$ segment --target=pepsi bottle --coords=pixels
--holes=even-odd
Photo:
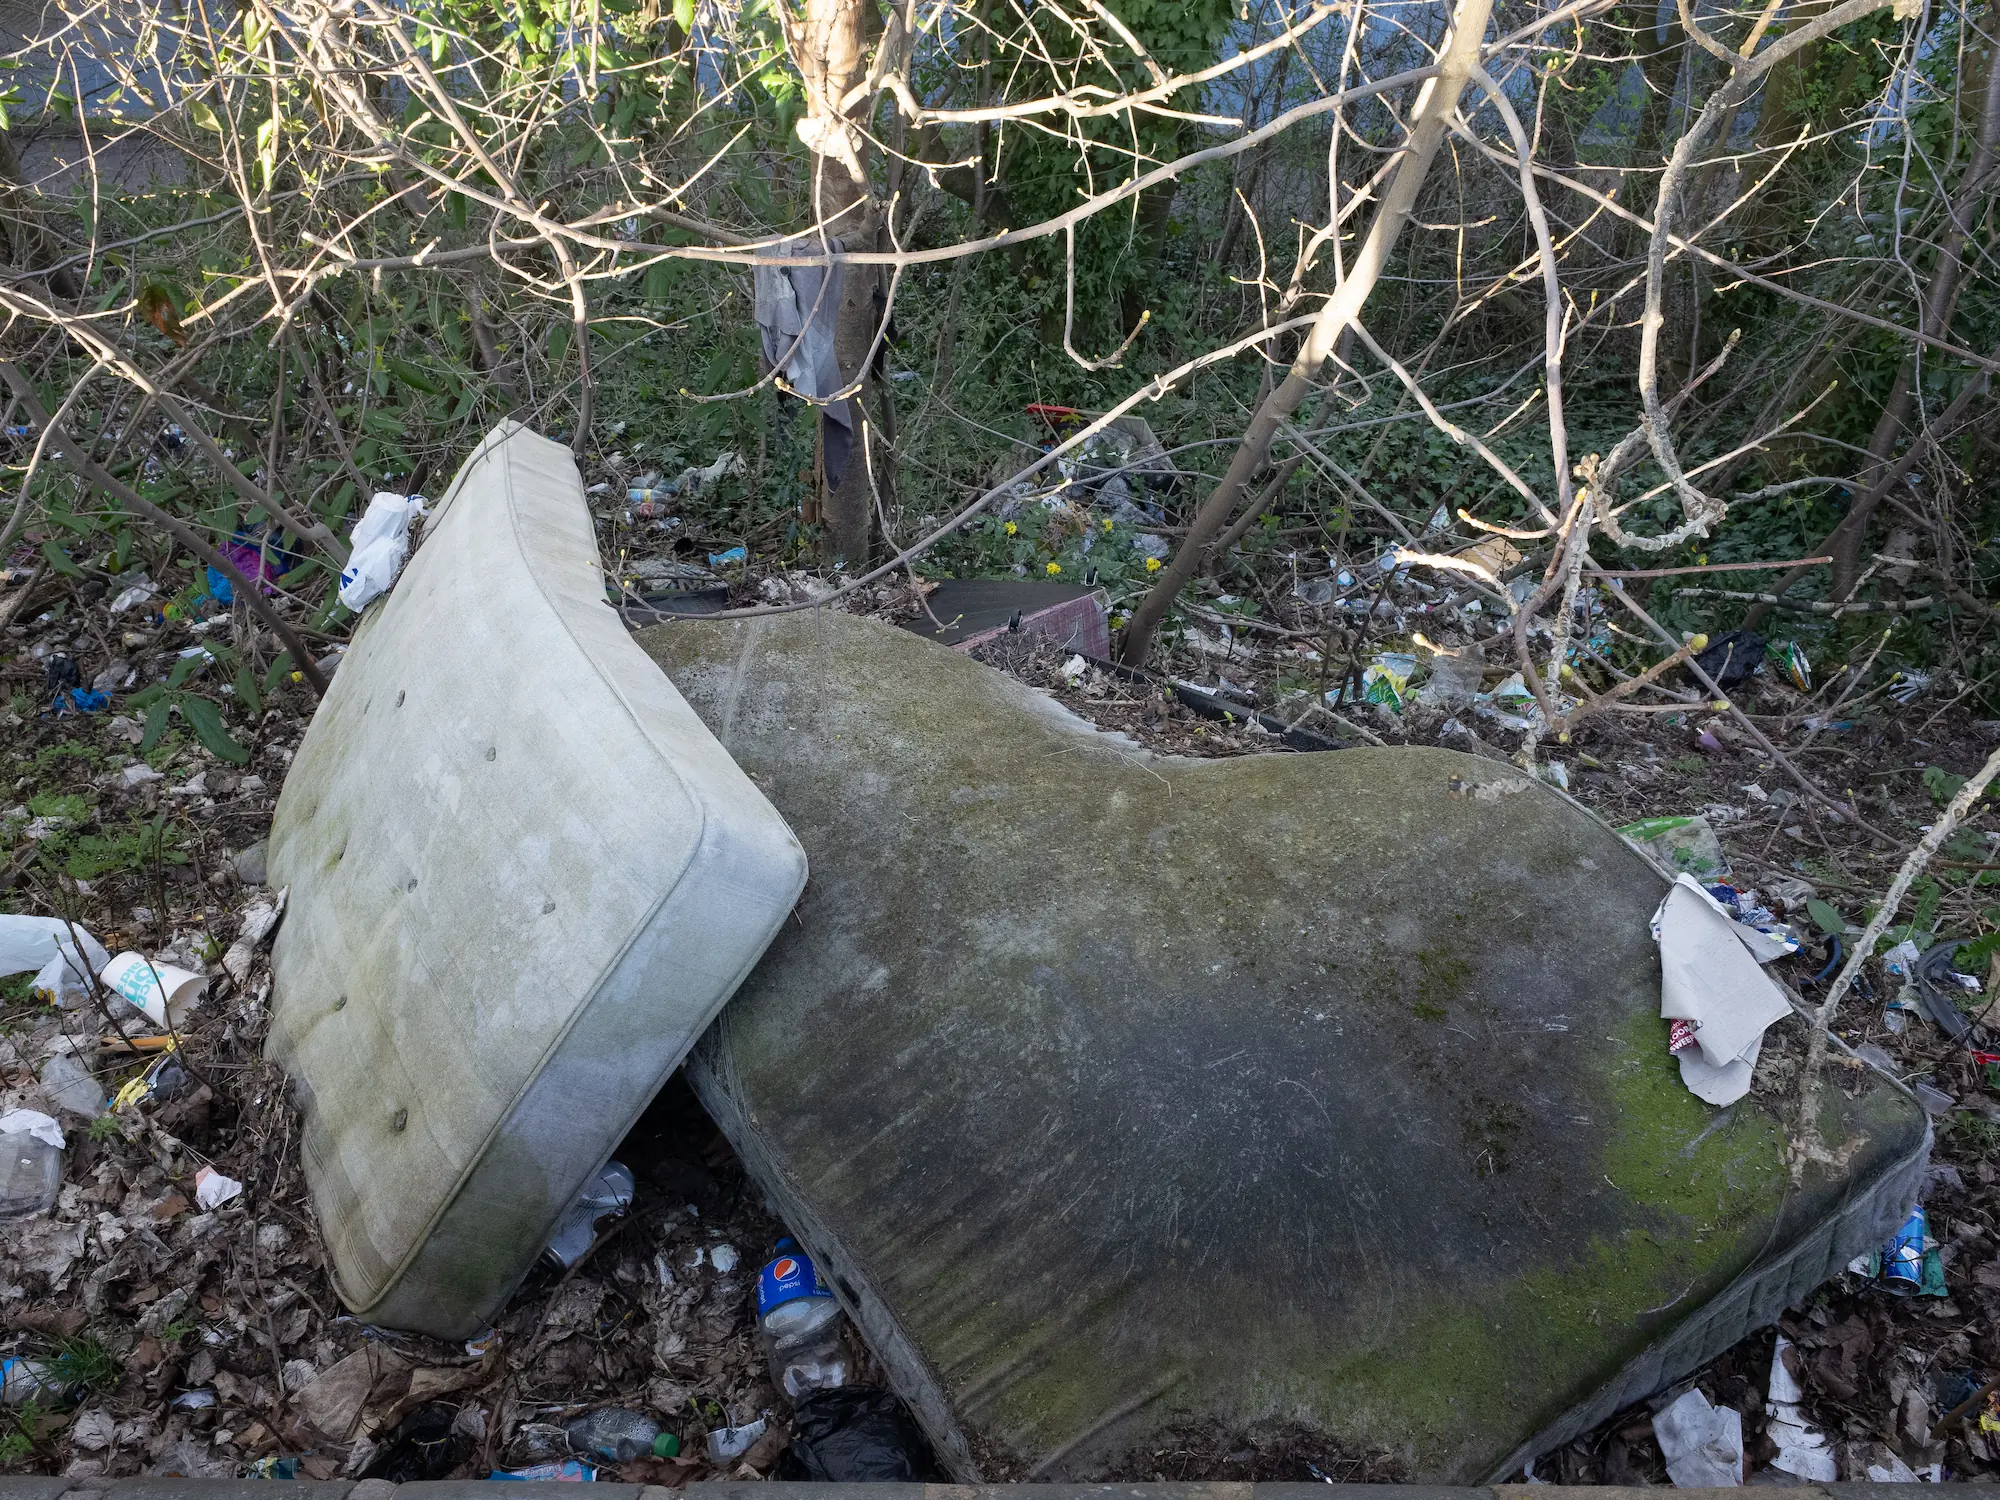
[[[812,1261],[788,1236],[777,1241],[776,1254],[759,1275],[757,1299],[758,1325],[775,1385],[796,1401],[810,1390],[837,1387],[847,1383],[847,1358],[842,1339],[842,1313],[830,1290],[819,1279]]]

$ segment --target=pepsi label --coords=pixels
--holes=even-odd
[[[762,1269],[758,1281],[757,1310],[760,1318],[776,1308],[804,1298],[832,1298],[833,1293],[819,1282],[812,1260],[795,1247],[788,1247]]]

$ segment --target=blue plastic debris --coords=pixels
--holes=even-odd
[[[206,576],[209,593],[215,603],[224,606],[232,606],[234,601],[233,584],[221,571],[211,565],[207,570]]]
[[[541,1464],[517,1471],[494,1470],[487,1477],[490,1481],[595,1482],[596,1473],[594,1468],[577,1460],[572,1459],[554,1463]]]
[[[711,567],[720,567],[733,564],[741,564],[747,562],[747,549],[741,545],[716,554],[709,555],[708,562]]]

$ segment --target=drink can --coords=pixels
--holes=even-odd
[[[1923,1279],[1923,1264],[1928,1227],[1926,1214],[1922,1205],[1916,1205],[1884,1250],[1882,1274],[1893,1290],[1907,1292],[1920,1287]]]

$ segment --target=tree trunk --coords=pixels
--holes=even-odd
[[[23,174],[10,131],[0,128],[0,235],[11,248],[14,259],[26,270],[43,275],[55,296],[73,301],[82,295],[83,287],[79,278],[68,268],[49,270],[61,260],[61,246],[40,222]]]
[[[803,23],[795,26],[792,40],[805,85],[809,111],[796,128],[813,155],[813,220],[850,247],[872,249],[878,224],[868,180],[870,150],[865,136],[854,126],[855,112],[867,109],[866,100],[843,112],[840,101],[866,76],[866,53],[880,19],[871,0],[808,0]],[[822,551],[827,560],[845,560],[853,569],[865,569],[875,539],[875,503],[870,477],[872,424],[866,419],[868,376],[863,367],[877,324],[876,292],[881,281],[876,267],[845,267],[835,325],[835,350],[843,382],[853,387],[854,440],[840,484],[828,485],[822,464]]]

